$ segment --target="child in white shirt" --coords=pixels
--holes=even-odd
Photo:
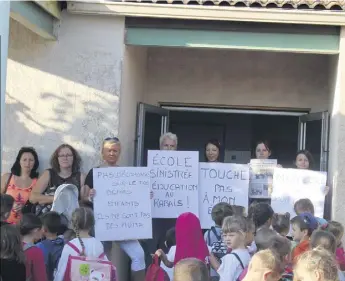
[[[236,281],[244,269],[244,268],[248,266],[251,257],[246,246],[246,234],[248,231],[248,223],[245,217],[241,216],[234,216],[225,218],[222,227],[223,239],[228,248],[233,250],[230,253],[224,256],[221,260],[221,265],[217,260],[211,253],[210,259],[212,267],[216,270],[220,277],[220,281]]]

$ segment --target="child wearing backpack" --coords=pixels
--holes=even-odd
[[[23,214],[19,224],[21,237],[22,235],[23,248],[26,259],[26,272],[27,280],[34,281],[47,281],[46,268],[45,270],[44,256],[42,250],[35,246],[35,242],[42,238],[41,232],[42,224],[41,219],[33,214],[29,213],[30,214]]]
[[[0,266],[1,271],[0,275],[1,277],[1,281],[26,281],[26,276],[25,257],[23,252],[20,234],[18,229],[15,225],[6,224],[1,226],[1,249],[0,253],[1,267]]]
[[[112,264],[108,260],[104,252],[103,244],[95,238],[89,235],[90,231],[94,226],[95,223],[93,211],[89,208],[81,207],[83,208],[78,208],[73,212],[71,221],[73,229],[76,234],[76,238],[65,244],[61,255],[56,273],[53,281],[71,281],[78,280],[81,278],[85,278],[85,280],[115,280],[115,275]]]
[[[216,204],[212,209],[211,216],[215,224],[212,228],[205,233],[204,238],[207,244],[211,249],[211,253],[217,258],[218,262],[221,262],[221,258],[228,253],[228,249],[222,239],[221,227],[225,218],[233,215],[233,211],[232,206],[224,202]],[[210,276],[212,281],[219,281],[219,276],[215,270],[211,268]]]
[[[222,228],[222,235],[225,243],[228,249],[232,249],[231,253],[226,254],[221,260],[221,263],[219,263],[216,257],[211,253],[210,259],[212,267],[216,270],[220,277],[220,281],[237,281],[244,268],[247,267],[251,258],[248,250],[246,244],[246,234],[248,231],[248,226],[247,219],[242,216],[234,216],[230,217],[225,217]]]
[[[37,245],[43,252],[47,275],[49,281],[53,281],[55,272],[57,268],[62,252],[64,245],[64,239],[58,236],[59,231],[61,231],[62,225],[61,220],[61,216],[56,212],[53,211],[45,213],[41,218],[42,224],[43,225],[42,230],[45,240],[41,241]]]
[[[176,231],[174,226],[173,228],[169,229],[166,234],[165,245],[168,251],[167,256],[168,260],[173,260],[176,252]],[[171,281],[173,280],[174,274],[173,269],[165,266],[163,262],[161,265],[161,267],[168,275]]]

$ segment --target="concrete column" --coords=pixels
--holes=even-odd
[[[345,198],[345,27],[342,27],[340,37],[340,51],[339,55],[331,60],[331,73],[333,72],[331,79],[331,98],[332,102],[330,110],[331,115],[330,138],[330,154],[329,169],[330,167],[329,181],[332,187],[332,219],[338,221],[344,225],[345,225],[345,204],[344,206]]]
[[[2,154],[4,125],[5,107],[6,84],[7,62],[8,47],[9,29],[10,1],[0,1],[0,38],[1,42],[0,51],[0,64],[1,62],[0,69],[0,90],[1,116],[0,135],[1,133],[0,148],[0,158],[2,162]],[[0,175],[1,173],[1,164],[0,162]]]

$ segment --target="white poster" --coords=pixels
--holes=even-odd
[[[200,188],[199,197],[199,218],[203,229],[210,229],[214,224],[211,215],[213,206],[221,202],[225,202],[231,205],[236,205],[243,206],[248,210],[248,199],[249,177],[249,165],[216,163],[200,163],[199,168],[199,190]]]
[[[93,173],[94,187],[96,191],[96,196],[94,197],[95,233],[97,239],[101,241],[115,241],[139,239],[147,239],[152,238],[152,223],[150,193],[150,180],[149,169],[145,167],[115,167],[113,168],[94,168]]]
[[[276,213],[284,213],[289,212],[293,218],[295,216],[294,207],[295,202],[300,199],[307,198],[311,200],[315,209],[315,216],[319,217],[323,217],[324,211],[325,191],[327,176],[326,172],[321,172],[298,169],[290,169],[276,168],[274,172],[273,183],[273,190],[271,200],[271,205]]]
[[[250,162],[250,179],[249,198],[270,198],[270,193],[272,188],[273,176],[273,172],[277,165],[277,160],[273,159],[252,159]]]
[[[195,151],[191,152],[187,151],[152,151],[151,149],[148,153],[148,168],[150,169],[151,185],[151,190],[153,194],[152,202],[152,212],[153,218],[176,218],[181,214],[185,212],[191,212],[198,215],[198,182],[199,160],[199,153]]]

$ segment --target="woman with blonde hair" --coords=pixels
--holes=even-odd
[[[145,257],[144,252],[138,240],[131,240],[129,241],[121,241],[117,242],[122,250],[128,255],[131,260],[132,280],[135,281],[143,281],[145,278]],[[101,151],[103,163],[99,166],[104,168],[109,167],[118,167],[118,161],[120,156],[121,150],[121,145],[120,140],[116,137],[109,137],[104,140],[102,144],[102,149]],[[93,172],[93,167],[87,175],[85,182],[85,192],[88,193],[90,198],[93,198],[96,194],[94,189]],[[104,244],[105,251],[110,261],[111,259],[112,241],[106,241],[102,243]]]

